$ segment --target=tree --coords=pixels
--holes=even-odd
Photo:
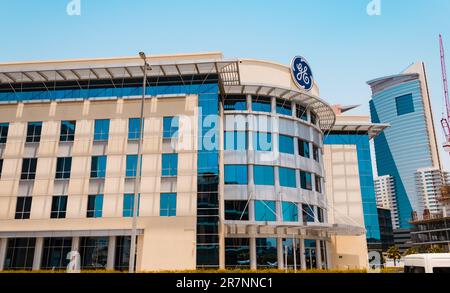
[[[404,252],[404,256],[410,255],[413,254],[417,254],[418,252],[416,248],[412,247],[410,248],[409,248]]]
[[[396,260],[400,259],[401,258],[401,254],[397,246],[392,246],[387,250],[387,254],[388,258],[393,259],[394,261],[394,266],[396,266]]]
[[[431,246],[427,249],[428,254],[429,253],[442,253],[444,252],[442,248],[441,247],[436,245],[433,245]]]

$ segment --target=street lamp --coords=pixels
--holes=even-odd
[[[133,214],[132,221],[132,227],[130,248],[129,265],[129,273],[134,273],[135,271],[136,245],[137,233],[137,223],[139,204],[139,199],[141,180],[141,173],[142,151],[143,136],[144,120],[144,112],[145,98],[147,79],[147,71],[150,67],[147,62],[147,58],[144,52],[139,52],[139,56],[144,62],[144,70],[141,101],[140,112],[139,132],[138,149],[137,159],[136,174],[134,188]]]

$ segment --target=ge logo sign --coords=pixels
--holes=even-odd
[[[298,87],[304,90],[309,91],[313,86],[313,75],[311,69],[311,68],[307,62],[306,59],[300,56],[295,56],[297,57],[294,57],[291,63],[291,67],[292,75],[294,81]]]

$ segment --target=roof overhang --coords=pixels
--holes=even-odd
[[[338,121],[333,125],[332,130],[333,132],[352,133],[356,132],[359,133],[367,133],[371,139],[377,136],[387,128],[391,126],[388,124],[377,123],[363,122],[352,122]]]

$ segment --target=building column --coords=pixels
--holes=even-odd
[[[80,237],[73,237],[72,240],[72,246],[71,250],[80,253],[79,251],[80,241]]]
[[[283,269],[285,268],[284,259],[284,251],[283,242],[283,238],[277,238],[277,257],[278,269],[282,270]]]
[[[326,258],[327,265],[327,269],[332,269],[332,265],[331,250],[331,242],[329,241],[325,241]]]
[[[250,254],[250,268],[251,270],[255,270],[257,269],[256,244],[256,238],[252,237],[251,236],[249,244]]]
[[[1,238],[0,241],[0,271],[4,270],[5,259],[6,257],[7,245],[8,239],[6,238]]]
[[[115,258],[116,241],[116,237],[115,236],[111,236],[109,237],[108,246],[108,251],[106,269],[109,270],[114,270]]]
[[[306,266],[305,249],[305,243],[303,238],[300,238],[299,241],[300,254],[301,268],[302,270],[306,270]]]
[[[43,237],[40,237],[36,238],[33,261],[32,270],[39,270],[41,266],[42,255],[43,251],[44,238]]]
[[[318,269],[322,269],[322,261],[321,248],[320,250],[321,246],[320,244],[321,242],[320,240],[316,240],[316,264]]]

